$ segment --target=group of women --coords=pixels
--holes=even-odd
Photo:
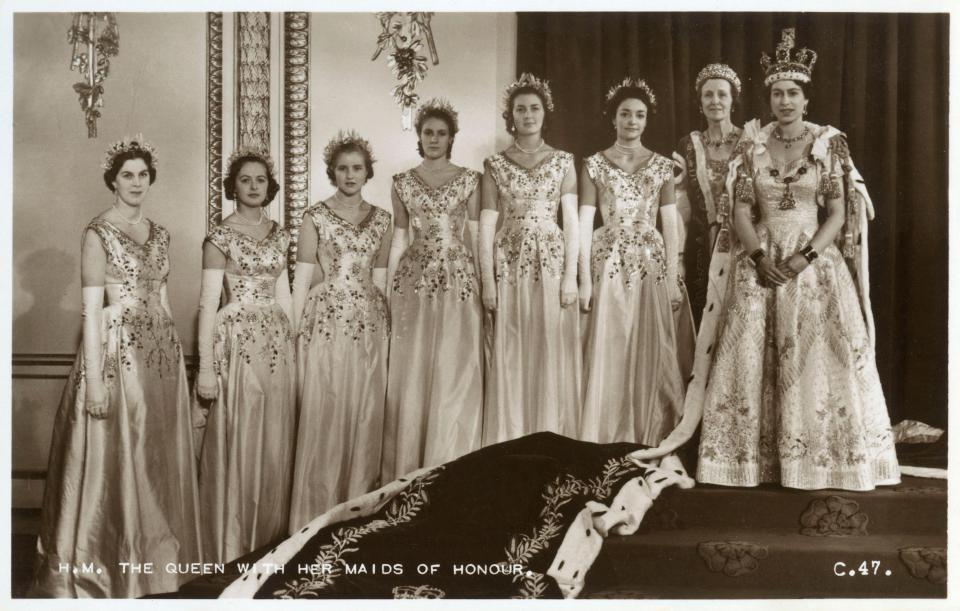
[[[374,175],[372,147],[355,133],[341,133],[323,150],[328,176],[336,191],[302,215],[291,291],[286,264],[291,235],[262,212],[279,191],[273,163],[263,151],[243,149],[230,156],[223,187],[237,209],[208,235],[203,245],[198,374],[191,398],[166,293],[168,232],[143,216],[141,205],[157,173],[157,153],[140,138],[118,142],[106,153],[104,180],[117,199],[83,233],[83,344],[56,418],[43,510],[34,594],[44,596],[133,596],[175,590],[187,576],[158,569],[149,574],[125,570],[121,563],[228,561],[293,531],[327,509],[423,466],[438,465],[486,445],[545,430],[592,442],[642,442],[652,457],[672,451],[688,440],[703,416],[697,480],[731,486],[778,482],[787,487],[866,489],[898,481],[899,475],[874,357],[865,265],[865,224],[870,204],[840,132],[805,121],[814,53],[794,50],[793,32],[786,32],[774,59],[763,60],[772,123],[736,128],[730,115],[742,87],[735,71],[723,64],[706,65],[694,83],[708,127],[683,137],[673,160],[645,148],[641,138],[658,101],[645,81],[627,78],[607,92],[605,112],[617,134],[612,146],[585,159],[578,179],[572,155],[549,146],[541,136],[554,104],[548,83],[526,73],[506,90],[504,118],[514,144],[484,161],[483,175],[450,162],[459,116],[446,100],[422,105],[416,123],[421,164],[392,178],[393,215],[363,199],[362,188]],[[700,327],[695,354],[690,305]],[[96,572],[73,570],[91,562]]]

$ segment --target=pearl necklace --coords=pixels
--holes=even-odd
[[[264,223],[267,219],[263,210],[261,208],[259,218],[257,222],[252,222],[247,220],[240,214],[238,212],[233,215],[231,222],[241,225],[252,226],[258,226]]]
[[[784,137],[779,125],[773,131],[774,138],[783,144],[785,149],[789,149],[795,143],[801,142],[806,139],[810,132],[809,128],[805,126],[802,132],[797,136],[789,138]]]
[[[138,208],[138,216],[137,220],[133,221],[126,218],[115,203],[112,207],[117,211],[123,222],[131,226],[140,224],[143,220],[142,210]]]
[[[626,155],[632,155],[643,147],[642,143],[638,143],[637,145],[633,146],[627,146],[622,144],[618,141],[615,141],[614,146],[615,150]]]
[[[352,210],[359,209],[363,201],[361,197],[356,204],[352,204],[343,200],[341,196],[341,192],[338,188],[334,194],[334,198],[342,208]]]
[[[541,138],[540,143],[535,149],[530,150],[526,149],[519,145],[518,141],[515,138],[514,142],[514,146],[519,150],[524,153],[529,154],[534,154],[539,152],[546,144],[545,140]]]

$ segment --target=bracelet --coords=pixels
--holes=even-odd
[[[760,259],[766,257],[765,251],[761,248],[757,248],[748,256],[756,265]]]
[[[807,259],[808,263],[812,263],[816,259],[818,258],[819,254],[810,244],[801,249],[799,254],[803,256]]]

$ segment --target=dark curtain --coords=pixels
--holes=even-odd
[[[797,28],[797,46],[816,50],[809,121],[833,125],[847,134],[853,158],[864,177],[878,214],[870,226],[871,292],[877,328],[877,362],[893,423],[907,417],[945,428],[947,420],[947,184],[949,15],[941,14],[577,13],[521,13],[518,17],[517,71],[529,71],[551,81],[556,107],[546,136],[552,145],[583,157],[612,144],[613,126],[601,117],[605,92],[627,75],[645,78],[658,96],[658,110],[648,121],[645,145],[668,156],[683,133],[705,127],[693,88],[695,76],[706,63],[722,61],[737,70],[744,87],[733,121],[739,125],[754,117],[771,118],[763,96],[763,76],[759,62],[762,51],[772,55],[783,27]]]

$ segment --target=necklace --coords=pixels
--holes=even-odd
[[[545,140],[541,137],[540,144],[534,149],[530,150],[526,149],[519,145],[518,141],[515,138],[514,142],[514,146],[519,150],[524,153],[529,154],[534,154],[539,152],[546,144]]]
[[[615,141],[614,146],[615,150],[626,155],[632,155],[643,147],[642,143],[632,146],[623,145],[619,141]]]
[[[238,212],[233,215],[231,222],[241,225],[252,226],[257,226],[263,224],[267,219],[264,213],[263,209],[260,210],[259,218],[257,222],[251,222],[246,219]]]
[[[361,206],[363,199],[359,197],[356,204],[350,203],[342,199],[341,195],[341,191],[337,189],[334,194],[334,198],[342,208],[349,209],[357,209]]]
[[[112,207],[117,211],[123,222],[131,226],[139,224],[143,221],[143,217],[142,210],[138,210],[138,217],[135,221],[127,219],[119,209],[115,203]]]
[[[721,146],[730,146],[735,143],[739,135],[739,130],[734,129],[725,136],[722,135],[715,140],[710,137],[709,131],[701,131],[701,140],[705,146],[712,146],[718,150]]]
[[[797,136],[789,138],[784,137],[779,125],[773,131],[774,138],[783,144],[785,149],[789,149],[795,143],[801,142],[807,137],[810,132],[809,128],[805,126],[802,132]]]

